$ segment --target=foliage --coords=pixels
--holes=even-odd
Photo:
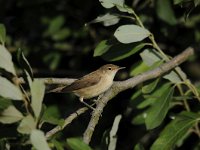
[[[68,135],[57,134],[47,140],[44,133],[55,125],[62,126],[63,122],[63,118],[60,113],[64,116],[77,108],[71,100],[74,97],[68,97],[67,105],[63,109],[62,104],[53,104],[45,99],[45,85],[43,81],[34,76],[34,70],[25,56],[27,56],[36,68],[39,68],[41,64],[53,70],[57,70],[64,60],[68,61],[64,67],[79,68],[85,64],[81,60],[87,61],[88,56],[93,53],[94,59],[103,58],[102,63],[113,62],[126,65],[130,68],[129,73],[130,77],[139,74],[157,67],[171,59],[170,55],[170,50],[176,49],[182,49],[192,44],[199,46],[200,38],[200,30],[198,27],[200,15],[197,10],[200,3],[198,0],[175,0],[172,2],[165,0],[161,0],[153,1],[153,5],[147,1],[143,2],[133,1],[132,6],[126,5],[124,0],[99,0],[100,3],[108,12],[87,23],[85,27],[76,28],[75,24],[69,22],[63,14],[57,14],[57,16],[42,16],[40,19],[41,26],[45,27],[41,33],[41,39],[37,41],[39,45],[34,44],[27,40],[23,46],[19,44],[16,39],[10,35],[6,35],[6,30],[4,24],[0,24],[0,123],[3,125],[1,131],[3,133],[0,137],[0,148],[5,149],[14,148],[15,142],[20,144],[15,149],[29,149],[29,148],[41,150],[52,149],[62,150],[66,148],[74,150],[85,150],[98,149],[103,147],[110,150],[119,149],[147,149],[156,150],[161,148],[166,150],[175,149],[179,147],[184,148],[187,142],[195,138],[192,148],[197,150],[199,146],[197,141],[200,136],[199,122],[200,118],[199,110],[200,94],[200,89],[193,79],[186,75],[185,70],[178,67],[162,76],[154,80],[146,82],[136,87],[123,97],[117,96],[118,101],[128,99],[127,106],[122,109],[119,116],[117,111],[111,116],[102,115],[102,119],[107,119],[112,122],[108,125],[109,129],[104,128],[98,129],[105,133],[102,137],[96,134],[94,138],[102,143],[96,141],[90,146],[84,143],[80,137],[82,130],[77,134],[78,130],[75,127],[80,128],[87,123],[85,118],[81,120],[78,124],[70,124],[68,130]],[[127,124],[133,128],[138,128],[141,132],[137,135],[122,128],[123,124]],[[188,9],[181,14],[178,14],[176,9],[181,7]],[[98,39],[104,40],[90,41],[89,33]],[[19,6],[27,6],[27,2],[17,2]],[[18,82],[19,76],[23,76],[24,84]],[[12,135],[3,132],[11,128]],[[95,27],[94,23],[101,23],[104,25]],[[193,59],[193,63],[197,60],[199,56],[197,54]],[[122,144],[125,140],[128,148]],[[62,4],[59,2],[59,8],[62,9]],[[97,47],[91,52],[94,44]],[[141,130],[142,125],[145,125],[145,129]],[[96,63],[90,63],[92,67]],[[34,37],[39,35],[36,35],[31,32]],[[135,141],[126,140],[129,138]],[[91,3],[87,1],[85,5]],[[162,44],[159,46],[157,41]],[[65,133],[64,128],[61,132]],[[107,32],[98,32],[98,30]],[[37,1],[33,3],[41,3]],[[151,11],[156,14],[149,13]],[[166,50],[164,52],[161,47]]]

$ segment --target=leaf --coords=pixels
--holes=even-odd
[[[150,32],[144,28],[141,27],[136,25],[125,25],[118,27],[114,34],[114,35],[117,39],[119,41],[122,43],[126,43],[124,44],[136,42],[140,41],[144,39],[150,35]]]
[[[143,86],[142,88],[142,92],[146,94],[149,93],[151,93],[156,87],[158,83],[160,78],[157,78],[157,79],[147,85]]]
[[[104,40],[100,42],[96,47],[94,51],[94,52],[93,56],[96,57],[96,56],[100,56],[108,51],[109,49],[112,45],[109,44],[108,40]]]
[[[65,19],[64,16],[61,15],[56,17],[50,22],[50,24],[47,30],[44,35],[47,36],[52,36],[61,29],[61,28],[64,24],[65,23]]]
[[[44,98],[45,86],[43,82],[43,81],[36,79],[35,79],[32,84],[30,88],[31,90],[31,94],[32,98],[31,105],[33,109],[34,113],[37,118],[39,117],[41,111],[43,98]]]
[[[145,118],[145,122],[147,129],[152,129],[160,125],[164,119],[168,111],[170,105],[170,101],[171,101],[173,95],[174,89],[172,86],[170,89],[166,89],[166,90],[162,92],[162,96],[156,101],[152,107],[148,110],[146,120]]]
[[[171,72],[164,76],[162,77],[166,79],[167,79],[173,83],[181,83],[182,82],[180,77],[179,77],[175,71],[171,71]]]
[[[5,45],[6,37],[6,30],[4,25],[2,24],[0,24],[0,42],[3,44],[1,45]]]
[[[90,148],[90,146],[84,143],[82,139],[80,138],[68,138],[67,141],[67,143],[71,150],[92,150],[92,148]]]
[[[8,105],[9,107],[12,103],[10,99],[6,99],[6,98],[0,96],[0,112],[5,109],[8,108]]]
[[[53,105],[53,106],[46,107],[48,108],[44,111],[44,113],[42,117],[42,121],[45,122],[49,122],[47,123],[58,125],[59,121],[60,114],[59,110],[57,106]]]
[[[111,8],[117,5],[122,6],[124,5],[124,0],[99,0],[99,1],[104,8]]]
[[[177,22],[177,20],[174,14],[174,12],[172,8],[171,4],[169,0],[157,0],[156,11],[158,17],[167,23],[171,25],[175,25]]]
[[[18,61],[20,65],[24,72],[27,71],[29,76],[30,76],[33,81],[33,74],[32,69],[28,61],[25,57],[22,50],[20,49],[18,49]]]
[[[135,108],[138,104],[139,102],[140,104],[141,100],[145,99],[143,98],[141,88],[140,88],[136,90],[135,89],[133,95],[131,96],[131,100],[129,101],[129,105],[131,108]]]
[[[169,123],[161,133],[159,137],[153,144],[151,147],[151,150],[160,150],[161,146],[162,148],[162,150],[167,150],[172,149],[179,140],[181,138],[187,134],[188,130],[192,128],[197,121],[199,121],[200,117],[200,115],[192,112],[181,112],[174,120]]]
[[[131,123],[137,125],[141,125],[145,123],[146,113],[147,112],[144,112],[136,116],[132,119]]]
[[[185,1],[186,0],[173,0],[173,4],[176,5],[181,3]]]
[[[90,22],[90,23],[94,23],[103,22],[103,25],[106,26],[110,26],[118,23],[120,19],[118,16],[108,13],[107,14],[100,16],[97,17],[97,18]]]
[[[162,77],[166,79],[167,79],[173,83],[178,83],[182,82],[182,80],[179,76],[175,71],[171,71],[171,72],[164,76]],[[176,67],[177,70],[179,70],[179,74],[181,74],[185,81],[187,79],[186,74],[179,68],[181,67]]]
[[[23,98],[23,96],[18,86],[17,86],[13,84],[8,80],[7,79],[0,76],[0,95],[3,97],[14,100],[22,100]]]
[[[4,110],[4,111],[0,113],[0,122],[6,124],[11,124],[17,122],[23,118],[23,116],[21,112],[17,110],[14,106],[11,105],[9,106],[5,109]]]
[[[162,61],[158,61],[153,64],[150,66],[148,66],[144,61],[140,61],[131,67],[134,69],[131,70],[130,75],[133,76],[137,75],[146,71],[151,70],[158,67],[159,66],[164,62]],[[139,62],[139,66],[138,64]]]
[[[155,50],[151,49],[145,49],[144,51],[140,53],[140,55],[142,59],[146,65],[151,66],[155,63],[163,59],[160,57],[160,56]]]
[[[200,3],[200,0],[194,0],[194,4],[196,8]]]
[[[145,150],[142,144],[138,143],[139,144],[135,145],[134,150]]]
[[[55,148],[57,149],[55,150],[64,150],[63,146],[63,142],[62,144],[61,142],[54,139],[53,138],[52,143],[53,143]]]
[[[52,39],[56,41],[60,41],[65,39],[70,36],[71,32],[69,28],[63,28],[61,29],[52,35]]]
[[[0,45],[0,68],[2,68],[11,73],[14,75],[16,75],[15,68],[14,70],[14,65],[12,61],[12,57],[11,55],[6,48],[2,45]]]
[[[27,115],[29,116],[24,117],[20,123],[17,129],[18,132],[24,134],[30,134],[32,130],[36,128],[36,123],[34,119],[31,115]]]
[[[148,70],[149,68],[150,67],[146,65],[143,61],[140,61],[131,67],[130,76],[135,76],[139,74]]]
[[[162,98],[162,93],[163,95],[164,91],[168,90],[170,87],[171,83],[168,82],[168,83],[163,84],[158,87],[157,89],[152,92],[154,93],[150,93],[152,94],[148,96],[150,97],[147,98],[137,106],[138,109],[142,109],[150,105],[154,104],[157,100]]]
[[[142,49],[146,44],[144,43],[133,43],[131,44],[116,44],[111,47],[107,52],[102,55],[103,58],[108,61],[118,61],[126,58],[129,57]]]
[[[116,149],[117,139],[117,133],[120,121],[122,117],[122,115],[117,115],[115,118],[111,131],[110,130],[109,141],[108,150],[115,150]]]
[[[38,150],[50,150],[50,149],[47,142],[43,132],[39,130],[35,129],[33,130],[32,131],[30,135],[30,140],[33,146]]]
[[[59,63],[61,59],[61,54],[57,52],[54,52],[50,53],[43,58],[44,62],[48,64],[48,65],[51,70],[55,70]]]

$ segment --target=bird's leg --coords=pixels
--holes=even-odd
[[[101,99],[104,94],[105,93],[103,93],[99,95],[98,97],[99,98],[92,100],[96,103]]]
[[[95,110],[95,108],[94,108],[85,102],[84,101],[83,97],[80,97],[79,99],[81,103],[82,103],[89,108],[93,110]]]

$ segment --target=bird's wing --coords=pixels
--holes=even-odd
[[[63,88],[60,92],[62,92],[62,93],[74,91],[79,89],[84,88],[95,85],[96,84],[101,80],[101,77],[97,75],[94,79],[94,77],[91,78],[91,76],[94,72],[89,74],[85,76],[84,76],[81,78],[77,80],[70,85]]]

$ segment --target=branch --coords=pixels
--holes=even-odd
[[[60,84],[69,85],[77,79],[69,78],[35,78],[41,80],[47,85],[50,84],[50,85],[53,84]],[[17,81],[19,83],[24,84],[25,82],[25,80],[21,77],[22,78],[18,78]]]
[[[193,48],[188,47],[184,52],[183,52],[169,61],[165,63],[159,67],[141,74],[124,81],[119,82],[115,82],[109,90],[105,92],[104,96],[97,102],[96,109],[92,112],[92,116],[89,123],[87,128],[84,133],[83,138],[84,142],[88,144],[90,143],[92,135],[102,113],[104,108],[108,102],[110,100],[114,97],[119,93],[127,89],[135,87],[138,84],[148,80],[156,78],[160,76],[174,68],[179,65],[183,62],[188,59],[189,56],[193,55],[194,51]]]
[[[80,115],[87,111],[89,109],[86,107],[84,107],[77,110],[77,111],[73,113],[68,117],[64,120],[64,124],[61,126],[59,126],[59,125],[54,128],[46,133],[46,135],[45,135],[47,139],[48,139],[55,134],[63,129],[75,119]]]
[[[189,56],[193,55],[194,51],[193,48],[187,48],[185,51],[180,54],[169,61],[165,63],[159,67],[141,74],[131,78],[124,81],[122,81],[114,82],[111,88],[107,91],[104,94],[99,101],[97,101],[96,105],[96,109],[92,112],[92,116],[89,123],[87,128],[84,133],[83,138],[85,143],[89,144],[95,128],[103,111],[104,108],[108,102],[110,100],[114,97],[119,93],[130,88],[132,88],[141,83],[148,80],[156,78],[171,70],[179,65],[183,62],[187,60]],[[56,133],[64,128],[69,124],[81,114],[83,114],[89,108],[84,107],[79,109],[68,117],[66,118],[63,126],[57,126],[48,132],[46,134],[46,138],[49,138]],[[37,78],[43,80],[45,84],[62,84],[66,85],[70,84],[76,80],[77,79],[65,78],[61,78],[63,79],[57,78]],[[20,83],[24,83],[24,81],[22,78],[18,78]]]

